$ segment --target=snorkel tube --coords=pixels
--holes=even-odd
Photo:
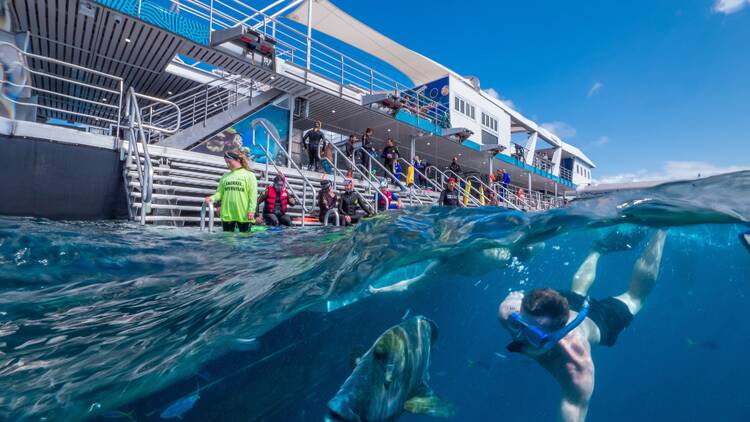
[[[563,338],[582,323],[588,314],[590,303],[590,299],[587,295],[576,318],[564,327],[554,332],[549,333],[535,324],[525,319],[517,312],[512,313],[508,318],[517,324],[518,329],[514,335],[514,341],[507,345],[508,352],[518,353],[522,352],[526,347],[530,346],[545,354],[550,350]]]

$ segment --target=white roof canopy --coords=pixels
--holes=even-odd
[[[351,16],[337,7],[327,0],[313,0],[312,27],[316,30],[326,34],[363,51],[393,66],[406,76],[417,86],[443,77],[450,73],[459,77],[456,73],[434,61],[403,46],[374,30]],[[307,13],[309,0],[305,0],[302,4],[288,14],[287,18],[303,25],[307,25]]]

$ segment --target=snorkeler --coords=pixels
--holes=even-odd
[[[215,194],[205,198],[204,203],[221,201],[221,218],[223,231],[234,232],[236,227],[241,233],[249,230],[250,222],[255,220],[255,215],[257,199],[257,180],[250,168],[248,155],[241,151],[235,150],[226,152],[224,156],[226,164],[230,171],[222,176]]]
[[[562,390],[561,414],[563,421],[585,421],[594,387],[594,366],[591,354],[591,345],[614,346],[619,335],[631,322],[656,284],[667,232],[659,230],[653,236],[634,266],[629,290],[621,295],[600,300],[590,299],[587,294],[595,279],[598,260],[604,253],[624,249],[626,247],[595,247],[574,276],[571,291],[559,291],[549,288],[534,289],[526,295],[518,291],[510,293],[500,305],[499,316],[501,323],[511,334],[514,340],[507,347],[509,351],[524,354],[534,359],[558,381]],[[626,243],[628,249],[633,246]]]
[[[279,174],[273,179],[273,183],[266,188],[258,197],[258,208],[263,202],[262,218],[258,217],[258,224],[265,222],[265,224],[273,227],[277,227],[281,225],[289,227],[293,224],[291,218],[287,213],[287,207],[296,205],[296,199],[288,193],[286,179],[283,175]]]

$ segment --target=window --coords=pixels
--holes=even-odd
[[[481,122],[484,127],[496,133],[498,130],[498,123],[497,119],[494,118],[483,112],[481,114]]]
[[[459,112],[465,115],[473,120],[475,119],[475,107],[460,97],[456,96],[454,102],[454,109]]]

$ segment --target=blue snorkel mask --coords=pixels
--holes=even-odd
[[[546,352],[550,350],[564,337],[583,322],[588,314],[590,303],[589,297],[586,297],[576,318],[564,327],[559,330],[549,333],[532,322],[527,320],[517,312],[512,313],[509,317],[509,321],[514,332],[514,341],[507,345],[507,350],[511,352],[522,352],[526,346],[530,346],[542,352]]]

